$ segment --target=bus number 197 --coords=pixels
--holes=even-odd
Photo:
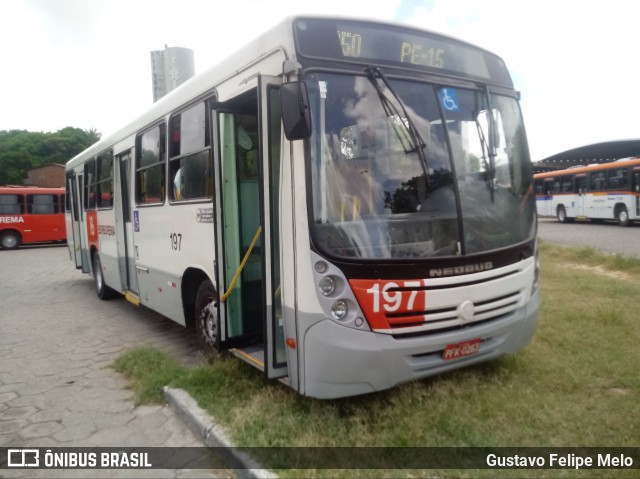
[[[415,289],[408,291],[404,291],[398,290],[401,286],[394,282],[386,282],[381,290],[380,283],[376,283],[370,288],[366,292],[372,295],[372,309],[374,313],[380,312],[381,301],[385,311],[391,313],[400,311],[414,311],[415,302],[419,292],[426,296],[426,291],[419,291]],[[421,281],[404,281],[402,288],[418,288],[422,286]]]
[[[181,250],[181,246],[182,234],[180,233],[173,233],[169,235],[171,243],[171,246],[172,250],[176,251],[180,251]]]

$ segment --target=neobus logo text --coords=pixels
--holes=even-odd
[[[468,274],[485,271],[493,269],[493,264],[490,260],[488,262],[464,265],[460,266],[444,268],[439,268],[429,269],[429,277],[444,277],[458,275]]]
[[[22,217],[2,216],[0,216],[0,223],[24,223],[24,218]]]

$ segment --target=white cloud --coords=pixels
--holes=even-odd
[[[230,2],[204,2],[200,0],[161,0],[139,2],[127,0],[95,0],[79,2],[75,0],[17,0],[9,2],[0,2],[0,43],[7,48],[4,56],[6,68],[0,91],[0,129],[22,129],[52,131],[68,126],[94,128],[106,134],[118,128],[149,106],[152,100],[150,61],[150,51],[164,48],[165,44],[190,48],[195,51],[196,72],[201,71],[226,57],[286,16],[297,13],[357,15],[365,11],[368,17],[391,19],[400,0],[375,3],[360,1],[345,2],[337,0],[314,2],[307,0],[237,0]]]
[[[205,2],[197,0],[138,2],[127,0],[14,0],[0,2],[0,41],[3,46],[3,74],[0,92],[0,129],[56,130],[68,126],[97,129],[105,134],[117,128],[151,104],[150,50],[162,49],[165,44],[195,49],[196,72],[216,63],[287,15],[298,13],[357,16],[391,21],[400,10],[406,21],[419,27],[444,32],[487,48],[504,57],[518,89],[522,91],[522,103],[534,160],[569,148],[597,141],[638,137],[636,111],[640,103],[640,90],[636,87],[635,44],[636,15],[633,3],[623,0],[568,2],[545,0],[506,2],[499,0],[396,0],[383,2],[328,0],[320,3],[307,0],[236,0],[232,2]]]

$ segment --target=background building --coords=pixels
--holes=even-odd
[[[640,139],[629,139],[625,140],[618,140],[605,142],[582,146],[556,154],[537,162],[533,163],[533,167],[534,173],[564,169],[576,166],[586,166],[590,164],[607,163],[615,161],[624,158],[640,156]]]
[[[61,164],[50,164],[48,165],[32,169],[27,172],[28,179],[25,182],[25,184],[41,187],[65,187],[65,165]]]
[[[151,51],[151,58],[153,97],[154,102],[159,99],[194,75],[195,71],[193,50],[180,47],[167,47],[163,50]]]

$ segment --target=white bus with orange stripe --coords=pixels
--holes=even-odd
[[[491,359],[523,348],[533,336],[539,307],[535,203],[530,159],[516,91],[500,57],[459,40],[400,25],[338,18],[296,17],[287,19],[214,68],[186,82],[129,125],[69,161],[66,180],[71,200],[68,223],[72,257],[77,267],[93,274],[99,297],[121,294],[184,325],[195,327],[205,352],[230,351],[306,396],[330,398],[368,393]]]
[[[541,173],[534,175],[538,215],[544,216],[556,216],[560,222],[565,223],[578,219],[601,220],[614,220],[622,226],[627,226],[636,221],[640,221],[640,158],[627,158],[612,162]]]

